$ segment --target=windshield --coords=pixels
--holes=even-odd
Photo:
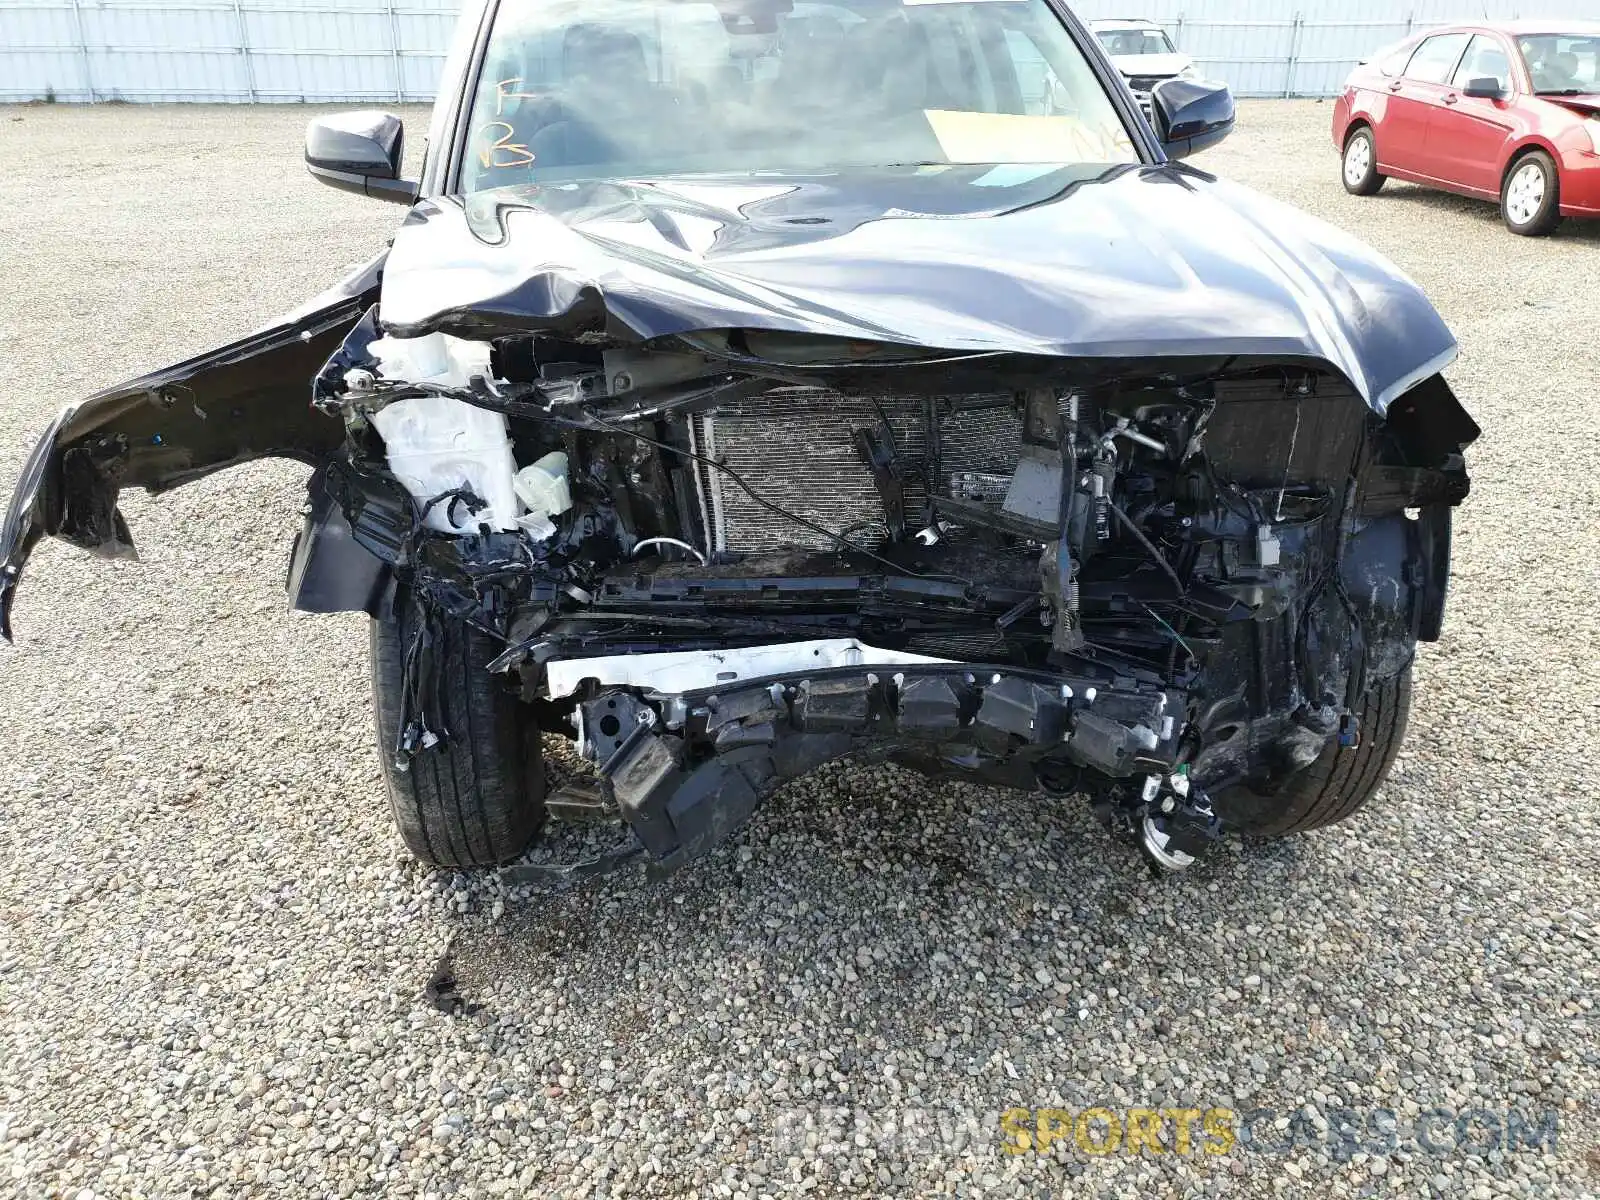
[[[1117,164],[1139,161],[1135,145],[1091,67],[1044,0],[827,0],[503,0],[474,100],[463,186],[466,191],[533,182],[691,173],[810,172],[910,164],[983,163]]]
[[[1156,28],[1140,29],[1121,29],[1097,31],[1096,36],[1108,53],[1114,56],[1133,56],[1175,53],[1174,47],[1163,30]]]
[[[1517,43],[1528,69],[1533,88],[1538,94],[1557,95],[1600,94],[1600,35],[1586,34],[1519,35]]]

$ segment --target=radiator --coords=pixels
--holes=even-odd
[[[690,417],[690,438],[697,453],[722,463],[767,500],[827,531],[848,534],[857,544],[873,548],[883,540],[883,508],[872,474],[858,454],[853,432],[888,421],[905,479],[907,520],[915,523],[926,500],[928,464],[928,419],[922,398],[845,396],[825,389],[794,389],[776,391]],[[1016,464],[1021,421],[1008,393],[934,397],[940,454],[935,486],[944,494],[998,500]],[[714,549],[741,552],[767,551],[789,547],[836,549],[837,541],[765,509],[727,473],[701,464],[697,473],[702,514]]]

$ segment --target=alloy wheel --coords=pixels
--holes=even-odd
[[[1546,178],[1542,166],[1536,162],[1528,162],[1517,169],[1508,185],[1506,197],[1506,211],[1511,220],[1518,225],[1527,225],[1534,220],[1544,203],[1546,192]]]
[[[1365,136],[1356,136],[1351,139],[1345,153],[1344,172],[1346,183],[1353,188],[1359,186],[1365,178],[1371,165],[1372,155],[1372,146],[1369,138]]]

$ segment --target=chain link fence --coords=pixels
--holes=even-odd
[[[424,102],[432,99],[459,0],[0,0],[0,102],[37,101],[354,102]],[[1266,0],[1131,0],[1085,0],[1073,5],[1084,18],[1138,17],[1162,26],[1207,75],[1224,80],[1242,97],[1329,96],[1361,58],[1419,28],[1460,21],[1513,19],[1522,15],[1520,5],[1503,0],[1474,0],[1472,15],[1458,12],[1459,0]],[[1536,13],[1551,19],[1593,17],[1598,0],[1547,0]]]

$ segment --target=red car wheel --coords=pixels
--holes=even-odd
[[[1560,183],[1556,164],[1545,152],[1535,150],[1516,160],[1506,174],[1502,190],[1502,214],[1507,227],[1514,233],[1525,236],[1544,236],[1552,232],[1560,223],[1559,199]]]
[[[1378,172],[1377,165],[1375,143],[1370,127],[1360,126],[1350,133],[1346,141],[1343,154],[1342,177],[1345,189],[1353,195],[1370,196],[1379,191],[1387,178]]]

